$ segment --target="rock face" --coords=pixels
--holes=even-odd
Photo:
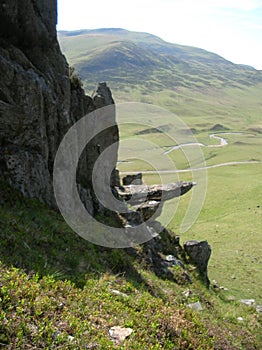
[[[119,345],[128,337],[133,333],[133,330],[130,328],[126,328],[118,326],[113,326],[115,327],[111,327],[109,331],[110,338],[112,339],[115,344],[115,345]]]
[[[81,83],[76,75],[69,77],[69,68],[65,58],[60,51],[56,35],[56,23],[57,17],[56,0],[26,0],[22,1],[8,0],[1,1],[0,8],[0,113],[0,178],[5,178],[13,186],[18,189],[27,197],[35,197],[55,208],[55,203],[52,186],[52,179],[53,165],[57,149],[63,137],[69,128],[84,115],[100,107],[114,103],[110,92],[105,83],[100,84],[93,99],[85,95],[84,91],[81,87]],[[79,187],[82,197],[90,196],[86,200],[94,203],[91,182],[91,171],[94,163],[101,152],[109,145],[118,140],[118,130],[116,126],[96,137],[82,157],[84,161],[79,162],[78,177]],[[117,154],[114,160],[116,162]]]
[[[142,173],[137,173],[139,174],[132,175],[128,175],[124,177],[123,178],[123,185],[141,185],[143,184],[142,177]]]
[[[121,199],[132,206],[132,209],[125,213],[121,213],[122,216],[127,219],[128,226],[136,225],[146,221],[156,219],[161,213],[164,201],[181,196],[188,192],[195,184],[192,182],[180,182],[165,184],[160,184],[147,186],[142,184],[134,184],[137,180],[143,184],[142,175],[138,173],[139,177],[131,175],[125,177],[124,179],[128,179],[123,183],[132,183],[130,185],[116,186],[115,189],[117,192],[117,197]]]
[[[143,220],[144,221],[149,220],[156,212],[160,205],[160,202],[158,201],[148,201],[144,203],[133,208],[137,209],[136,210],[136,212],[140,213]]]
[[[136,205],[148,201],[165,201],[177,197],[181,196],[189,191],[195,184],[192,182],[178,182],[174,183],[160,185],[149,185],[151,186],[143,185],[137,185],[123,186],[118,188],[118,192],[119,196],[132,205]]]
[[[193,241],[188,241],[184,243],[184,249],[185,251],[188,255],[192,263],[197,266],[202,277],[207,286],[209,287],[210,283],[207,272],[207,268],[209,259],[211,255],[211,248],[207,241],[203,241],[199,242],[200,241],[191,240]]]

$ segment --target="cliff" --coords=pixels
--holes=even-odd
[[[70,74],[68,64],[59,47],[56,34],[57,9],[55,0],[27,0],[23,1],[10,0],[1,2],[0,7],[0,119],[0,178],[4,178],[14,187],[20,190],[24,196],[38,198],[52,207],[56,206],[53,193],[52,180],[53,165],[57,149],[63,137],[69,128],[78,120],[86,114],[100,107],[114,103],[110,91],[105,84],[100,84],[96,94],[93,98],[86,96],[76,75]],[[115,127],[97,136],[96,140],[89,144],[78,167],[78,180],[82,193],[92,198],[85,198],[89,205],[96,201],[91,188],[91,173],[92,167],[98,156],[109,145],[118,140],[118,129]],[[99,143],[99,150],[93,145]],[[117,154],[112,161],[116,162]]]

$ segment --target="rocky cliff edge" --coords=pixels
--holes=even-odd
[[[78,120],[86,114],[100,107],[114,103],[110,91],[105,84],[100,84],[98,91],[93,98],[86,96],[76,75],[70,74],[70,70],[67,62],[60,50],[56,34],[57,9],[56,0],[27,0],[21,1],[9,0],[0,2],[0,121],[0,178],[4,178],[14,187],[20,190],[24,196],[37,198],[45,202],[52,207],[56,207],[52,185],[52,176],[54,160],[58,147],[67,130]],[[90,169],[99,155],[96,147],[91,144],[84,155],[84,159],[79,166],[78,174],[81,190],[89,207],[94,203],[92,191],[90,187]],[[118,140],[118,131],[116,126],[94,141],[100,145],[100,153],[111,144]],[[112,161],[116,162],[116,154]]]

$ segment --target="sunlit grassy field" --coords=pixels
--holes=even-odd
[[[215,280],[221,285],[229,289],[228,296],[233,296],[238,299],[245,298],[253,298],[262,304],[262,280],[261,276],[262,262],[262,235],[261,231],[262,215],[262,194],[261,190],[262,184],[262,164],[252,164],[223,167],[208,170],[208,184],[206,198],[200,214],[197,220],[187,232],[181,233],[181,242],[193,239],[208,241],[212,247],[212,254],[209,265],[209,276],[211,280]],[[180,199],[176,211],[177,199],[165,203],[164,211],[173,212],[173,217],[168,226],[178,234],[192,195],[189,193]],[[145,174],[145,182],[150,183],[160,180],[155,176]],[[174,174],[166,174],[161,176],[166,183],[174,180]],[[190,180],[191,173],[180,174],[180,179]]]
[[[208,240],[212,247],[212,255],[209,265],[209,276],[228,289],[228,297],[243,298],[254,298],[258,303],[262,304],[262,259],[261,255],[262,247],[262,234],[261,230],[262,218],[262,137],[260,130],[261,124],[258,117],[253,116],[253,124],[248,124],[246,120],[241,119],[238,124],[234,126],[232,115],[226,125],[227,131],[215,131],[211,129],[217,122],[215,118],[198,117],[184,118],[194,130],[194,137],[197,142],[202,143],[206,146],[217,145],[221,142],[217,139],[210,139],[209,135],[213,133],[227,140],[228,144],[221,147],[200,147],[207,167],[220,164],[235,162],[246,162],[246,164],[227,165],[219,167],[207,169],[207,190],[204,204],[198,217],[189,230],[181,234],[181,242],[192,239],[203,240]],[[123,173],[140,171],[144,172],[144,180],[147,184],[171,182],[185,180],[194,180],[197,171],[176,173],[167,173],[162,170],[168,170],[168,162],[166,158],[170,158],[176,169],[186,169],[192,167],[188,158],[188,154],[184,153],[185,148],[175,150],[166,155],[165,151],[171,148],[172,143],[166,134],[171,133],[152,133],[138,134],[139,130],[133,125],[120,131],[122,139],[135,137],[136,143],[135,157],[128,162],[119,163],[118,168]],[[164,212],[171,217],[168,227],[179,234],[181,225],[193,193],[191,192],[180,198],[165,203]],[[151,141],[152,163],[142,160],[145,153],[150,153]],[[122,161],[129,153],[123,146],[123,152],[120,146],[120,157]],[[154,158],[154,152],[158,156],[156,149],[158,146],[160,155],[155,165]],[[161,171],[159,175],[150,173],[154,168]],[[146,141],[147,150],[143,152],[144,142],[139,140]],[[225,121],[220,119],[221,125],[225,125]]]

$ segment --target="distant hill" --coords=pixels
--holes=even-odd
[[[133,32],[117,28],[108,29],[65,31],[59,32],[59,40],[63,51],[71,63],[75,65],[81,77],[89,82],[104,80],[118,84],[141,84],[147,87],[158,89],[166,88],[173,89],[180,86],[193,88],[233,86],[238,87],[242,85],[251,85],[262,81],[262,73],[249,66],[234,64],[213,53],[197,48],[169,43],[153,35],[146,33]]]
[[[84,83],[87,92],[91,94],[98,81],[107,81],[113,92],[116,101],[136,101],[157,104],[183,116],[203,116],[212,117],[224,116],[224,120],[213,120],[210,125],[218,124],[233,125],[239,116],[247,122],[257,128],[262,112],[261,100],[262,80],[262,72],[245,65],[234,64],[216,54],[197,48],[169,43],[156,36],[146,33],[134,32],[118,28],[106,28],[93,30],[61,31],[58,34],[60,45],[70,64],[74,66]],[[191,127],[195,124],[189,120]],[[231,116],[230,120],[226,115]]]

